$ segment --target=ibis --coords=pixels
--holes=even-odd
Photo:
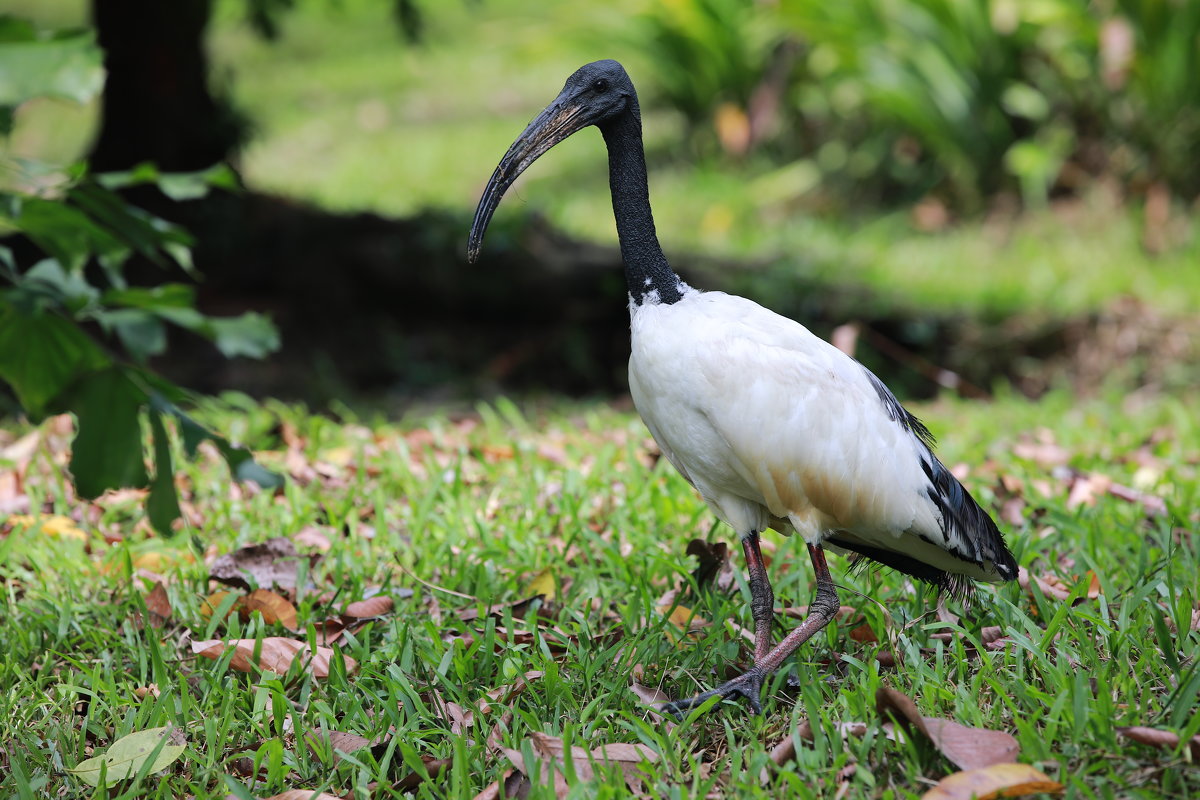
[[[755,633],[754,664],[742,674],[710,690],[665,706],[677,716],[714,698],[743,698],[760,714],[762,683],[802,644],[832,620],[840,603],[825,557],[826,550],[872,561],[952,593],[968,593],[974,581],[1001,582],[1015,579],[1018,567],[996,524],[933,453],[934,440],[927,428],[864,366],[797,323],[743,297],[691,287],[672,270],[659,244],[650,206],[638,100],[633,83],[618,61],[604,60],[585,65],[569,77],[558,97],[527,126],[503,157],[483,191],[470,232],[468,258],[475,262],[486,230],[506,190],[538,158],[575,132],[596,125],[607,145],[611,197],[627,284],[631,334],[628,380],[635,406],[666,458],[698,492],[717,517],[736,531],[745,553]],[[816,576],[815,596],[805,620],[775,644],[772,635],[774,596],[760,548],[760,535],[767,529],[803,538]]]

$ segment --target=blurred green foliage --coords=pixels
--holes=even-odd
[[[203,196],[211,186],[234,186],[233,174],[224,166],[190,175],[164,175],[148,164],[128,172],[91,175],[82,163],[63,170],[45,164],[10,157],[0,162],[0,235],[21,233],[44,258],[24,267],[9,246],[0,246],[0,380],[9,385],[31,421],[67,411],[76,414],[77,428],[70,467],[77,492],[88,499],[121,487],[150,488],[146,508],[153,526],[166,533],[180,513],[164,417],[175,418],[189,456],[205,438],[213,441],[237,477],[272,486],[281,479],[255,465],[249,453],[201,427],[179,408],[190,396],[148,368],[146,361],[166,351],[168,323],[210,339],[225,356],[262,357],[278,347],[278,335],[269,320],[253,312],[230,318],[207,317],[196,309],[192,287],[171,281],[148,287],[129,285],[124,268],[135,255],[165,269],[177,268],[192,275],[190,238],[184,230],[126,202],[115,190],[149,183],[174,200]],[[8,126],[20,104],[45,96],[87,102],[104,85],[100,56],[89,31],[42,33],[20,20],[0,17],[0,89],[0,120]],[[153,432],[154,476],[147,474],[142,417]],[[111,345],[119,345],[128,357],[119,357]]]
[[[660,0],[641,18],[642,34],[662,88],[659,96],[690,120],[693,137],[729,144],[722,130],[722,104],[737,103],[754,129],[754,94],[769,83],[781,46],[795,42],[801,53],[787,76],[782,112],[787,118],[772,143],[784,157],[813,159],[827,184],[868,188],[880,202],[911,199],[935,190],[971,209],[998,191],[1019,191],[1027,204],[1040,205],[1055,190],[1072,190],[1089,177],[1112,176],[1136,191],[1159,182],[1188,200],[1200,192],[1200,3],[1175,0],[847,0],[831,3],[815,0]]]

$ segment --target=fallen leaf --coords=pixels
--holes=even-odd
[[[690,634],[695,633],[707,627],[711,626],[711,622],[699,616],[690,608],[680,605],[671,606],[663,605],[658,608],[659,613],[666,615],[669,622],[676,627]]]
[[[1045,467],[1065,465],[1070,457],[1070,452],[1061,446],[1051,442],[1019,442],[1013,446],[1013,454],[1019,458],[1033,462]]]
[[[352,620],[366,619],[384,616],[392,611],[394,602],[390,596],[384,595],[377,595],[366,599],[348,604],[343,612],[343,617]]]
[[[542,757],[554,772],[553,779],[558,797],[565,797],[569,790],[563,772],[558,768],[564,765],[567,757],[572,760],[575,776],[581,781],[591,781],[595,778],[594,766],[619,766],[627,786],[636,793],[641,790],[642,774],[638,767],[643,762],[656,762],[660,756],[645,744],[618,743],[602,745],[591,750],[577,746],[572,746],[569,755],[561,738],[535,731],[529,734],[533,752]],[[521,771],[528,774],[520,752],[504,749],[505,753]],[[533,775],[535,785],[541,776]]]
[[[278,623],[290,630],[296,630],[298,625],[297,611],[294,605],[284,597],[272,591],[265,589],[257,589],[239,601],[237,605],[241,617],[248,621],[254,612],[258,612],[267,624],[274,624]]]
[[[849,636],[854,641],[865,644],[878,643],[878,638],[869,624],[864,622],[864,623],[855,628],[850,631]]]
[[[1013,762],[1019,753],[1019,746],[1015,738],[1004,732],[966,726],[951,720],[922,716],[911,699],[899,691],[886,687],[878,689],[876,696],[876,705],[881,716],[890,716],[898,722],[914,728],[926,736],[947,759],[963,770],[972,770],[997,764]]]
[[[530,683],[544,677],[544,671],[528,671],[513,683],[504,685],[491,690],[486,693],[486,700],[481,701],[479,708],[481,714],[490,714],[493,709],[489,702],[502,705],[506,704],[525,691]]]
[[[171,617],[172,609],[164,586],[161,581],[156,583],[152,589],[146,596],[145,601],[147,608],[151,613],[152,617],[151,621],[156,627],[160,627]]]
[[[394,783],[390,787],[393,792],[412,792],[422,783],[440,778],[442,774],[452,766],[452,758],[436,759],[422,756],[422,770],[411,772]]]
[[[1153,728],[1136,726],[1117,727],[1116,731],[1119,735],[1137,742],[1169,750],[1175,750],[1179,745],[1181,740],[1178,734],[1171,731]],[[1193,762],[1200,761],[1200,733],[1191,737],[1188,744]]]
[[[210,578],[234,587],[250,590],[256,588],[268,589],[277,586],[285,590],[296,589],[298,572],[302,557],[298,555],[291,540],[282,537],[278,537],[259,544],[251,545],[217,558],[210,567]]]
[[[473,800],[526,800],[532,788],[532,783],[522,772],[516,769],[506,770],[501,778],[477,794]]]
[[[52,538],[85,541],[89,538],[73,519],[59,515],[11,515],[6,523],[14,527],[20,527]]]
[[[338,731],[320,730],[312,730],[303,739],[314,756],[320,757],[327,747],[332,754],[333,763],[337,764],[344,755],[353,753],[358,750],[371,746],[371,740],[354,733]]]
[[[653,719],[664,726],[669,733],[677,726],[674,720],[667,718],[659,711],[663,705],[672,700],[666,692],[659,688],[647,686],[635,681],[630,684],[630,690],[644,703],[649,706],[648,711]]]
[[[311,525],[304,528],[294,535],[292,539],[295,545],[303,547],[309,547],[317,550],[322,553],[329,551],[332,546],[331,540],[323,528]]]
[[[263,800],[343,800],[339,797],[325,792],[317,792],[314,790],[298,790],[294,789],[285,791],[267,798],[263,798]]]
[[[138,687],[134,689],[134,695],[140,699],[144,699],[148,696],[156,698],[160,697],[161,693],[159,688],[156,683],[151,683],[144,687]]]
[[[989,766],[956,773],[945,778],[922,796],[922,800],[993,800],[1000,797],[1019,797],[1031,794],[1045,793],[1060,794],[1064,787],[1028,764],[1010,763],[1000,763]]]
[[[1018,567],[1018,584],[1027,591],[1031,591],[1031,586],[1035,581],[1044,596],[1059,600],[1066,600],[1070,595],[1070,588],[1060,579],[1052,575],[1045,577],[1029,573],[1024,567]]]
[[[546,602],[553,602],[556,598],[556,583],[553,571],[549,566],[541,570],[529,581],[521,592],[522,596],[528,598],[543,597]]]
[[[217,613],[225,600],[232,593],[224,591],[216,591],[203,601],[199,610],[201,615],[206,618],[210,618]],[[238,608],[238,603],[234,602],[229,608],[226,613],[226,617]]]
[[[221,658],[230,647],[235,650],[229,665],[236,671],[253,672],[256,667],[283,675],[297,658],[305,659],[307,668],[317,678],[328,678],[331,659],[336,651],[326,647],[317,647],[313,653],[305,643],[281,637],[267,637],[260,640],[250,639],[192,641],[192,652],[215,660]],[[353,671],[357,665],[354,659],[343,655],[347,672]],[[259,655],[255,661],[255,648],[259,646]]]
[[[697,558],[699,564],[692,575],[698,587],[704,588],[712,582],[720,592],[729,590],[735,583],[733,569],[728,546],[723,542],[709,542],[696,538],[689,542],[686,553]]]
[[[115,741],[103,755],[87,759],[68,771],[93,787],[99,787],[101,783],[101,771],[105,773],[104,784],[110,787],[139,773],[149,761],[144,774],[150,774],[164,769],[178,758],[184,752],[186,740],[181,729],[165,726],[131,733]]]

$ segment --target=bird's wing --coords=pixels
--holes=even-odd
[[[698,486],[708,483],[707,498],[721,489],[763,504],[773,516],[786,518],[809,540],[842,530],[863,548],[894,550],[911,537],[975,565],[1008,557],[994,524],[931,453],[927,432],[863,366],[796,323],[745,299],[712,291],[662,309],[641,331],[635,318],[635,356],[658,348],[653,342],[667,338],[660,358],[640,357],[668,375],[655,375],[657,393],[676,393],[668,405],[677,411],[673,417],[658,413],[674,457]],[[715,431],[717,444],[694,432],[701,418]]]

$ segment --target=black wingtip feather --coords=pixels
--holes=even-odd
[[[924,424],[904,407],[878,377],[864,366],[863,369],[876,392],[888,417],[915,436],[924,447],[928,458],[921,459],[921,466],[929,483],[927,494],[940,512],[944,533],[965,544],[969,551],[947,548],[947,552],[963,561],[982,566],[990,562],[998,576],[1005,580],[1014,580],[1017,575],[1017,565],[992,517],[981,507],[954,476],[933,454],[935,438]],[[953,594],[965,595],[973,584],[970,578],[936,569],[908,556],[880,550],[867,553],[863,548],[842,545],[871,559],[892,567]]]

